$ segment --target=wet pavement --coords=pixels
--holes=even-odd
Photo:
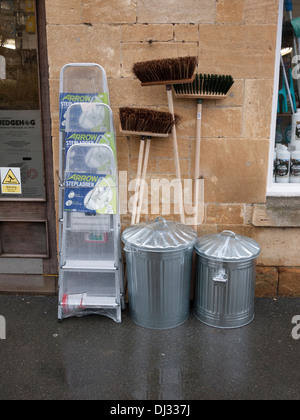
[[[123,313],[122,323],[118,324],[106,317],[92,315],[82,318],[72,318],[57,322],[57,299],[53,297],[0,296],[0,315],[6,319],[6,340],[0,340],[0,400],[153,400],[172,401],[197,400],[300,400],[300,338],[300,327],[292,323],[293,318],[300,313],[300,299],[256,299],[256,319],[246,327],[233,330],[214,329],[199,322],[192,313],[186,324],[171,330],[161,331],[145,329],[132,322],[127,308]]]

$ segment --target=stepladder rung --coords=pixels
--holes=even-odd
[[[63,307],[77,307],[82,309],[93,308],[117,308],[120,304],[116,296],[97,296],[89,295],[86,293],[82,293],[80,294],[65,294],[61,303]]]
[[[114,320],[115,322],[120,323],[121,321],[121,313],[122,307],[118,297],[114,296],[96,296],[88,295],[86,293],[82,293],[78,294],[64,294],[62,300],[59,304],[58,318],[61,319],[75,316],[79,317],[90,314],[95,314],[104,315]]]
[[[109,272],[113,272],[117,270],[117,266],[116,268],[115,263],[113,260],[100,260],[96,261],[78,260],[74,260],[68,259],[70,260],[67,260],[66,264],[61,267],[63,270],[70,271],[84,271],[88,272],[90,271]]]

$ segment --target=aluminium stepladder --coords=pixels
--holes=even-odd
[[[61,74],[60,97],[64,103],[61,108],[60,147],[60,175],[59,220],[60,225],[59,236],[59,301],[58,316],[59,320],[72,316],[83,316],[91,313],[108,316],[117,322],[121,322],[121,311],[125,306],[124,298],[123,267],[120,238],[120,217],[119,213],[117,163],[115,135],[111,108],[98,98],[109,100],[105,72],[100,66],[93,64],[73,64],[64,67]],[[74,77],[74,87],[70,80]],[[66,103],[70,98],[73,103]]]

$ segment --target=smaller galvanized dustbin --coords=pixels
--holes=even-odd
[[[147,328],[158,329],[167,329],[176,327],[182,324],[188,319],[190,311],[190,298],[192,263],[194,246],[197,240],[197,234],[191,227],[159,217],[155,221],[145,222],[128,228],[123,232],[122,239],[125,244],[127,278],[128,282],[129,306],[132,320],[139,325]]]
[[[202,322],[213,327],[224,328],[236,328],[244,326],[251,322],[254,318],[255,289],[256,273],[256,259],[260,253],[260,247],[258,243],[252,239],[234,233],[230,231],[224,231],[223,233],[214,235],[206,235],[200,238],[195,246],[196,258],[196,285],[194,305],[194,315]]]

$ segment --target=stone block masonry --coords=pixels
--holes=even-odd
[[[156,0],[46,0],[48,52],[50,74],[51,110],[55,179],[58,168],[58,120],[59,74],[62,67],[69,62],[96,62],[104,67],[108,77],[111,105],[113,111],[117,133],[118,161],[120,171],[126,171],[128,184],[136,176],[139,142],[139,138],[122,136],[119,131],[118,109],[122,106],[145,107],[166,111],[168,107],[165,86],[142,87],[131,71],[132,65],[136,62],[164,58],[194,55],[198,56],[198,72],[203,73],[231,74],[236,81],[227,98],[219,101],[204,101],[202,117],[201,174],[205,181],[204,222],[197,227],[199,235],[218,232],[227,229],[252,237],[258,241],[263,249],[258,262],[257,294],[263,296],[283,296],[300,295],[300,263],[299,252],[300,224],[295,207],[288,203],[287,212],[268,207],[266,195],[277,27],[279,0],[174,0],[170,1]],[[174,99],[175,109],[181,118],[177,131],[182,178],[193,179],[196,129],[196,100]],[[172,143],[171,138],[152,142],[147,178],[174,180],[175,174]],[[126,228],[130,223],[129,211],[122,215],[122,228]],[[151,209],[151,193],[144,205],[145,212]],[[166,218],[178,220],[178,216],[172,212]],[[143,219],[153,218],[158,215],[143,214]]]

